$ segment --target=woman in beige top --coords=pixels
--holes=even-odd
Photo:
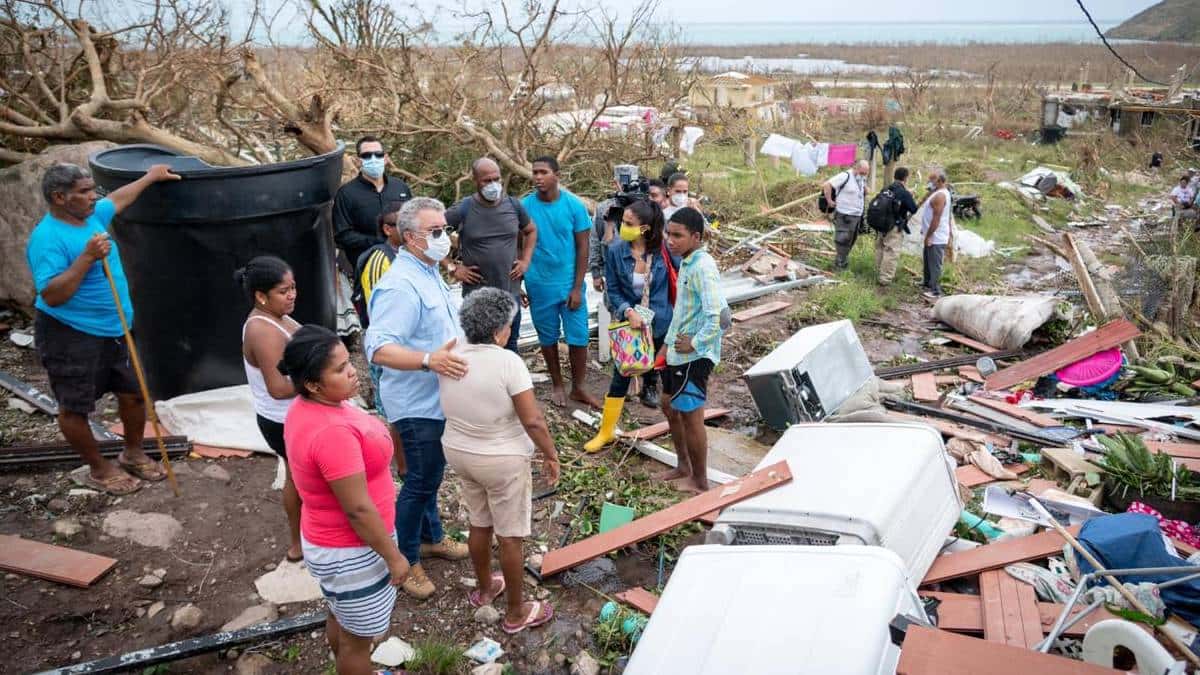
[[[517,307],[513,294],[494,288],[481,288],[466,296],[460,311],[460,322],[468,343],[455,351],[467,364],[467,374],[461,379],[439,377],[441,402],[447,425],[442,440],[446,461],[461,479],[463,497],[467,505],[470,523],[468,545],[478,584],[467,598],[477,608],[505,593],[507,608],[501,628],[510,634],[551,621],[554,609],[546,602],[523,602],[523,539],[531,533],[532,488],[531,459],[535,446],[543,455],[543,474],[553,486],[560,476],[556,449],[534,395],[531,377],[521,357],[505,348]],[[493,533],[499,538],[501,575],[491,574],[491,548]]]

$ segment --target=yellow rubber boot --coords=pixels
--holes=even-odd
[[[615,439],[615,429],[624,405],[625,397],[605,397],[599,433],[584,445],[584,450],[589,453],[595,453],[601,450]]]

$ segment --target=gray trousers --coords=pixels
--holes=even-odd
[[[939,296],[942,292],[940,282],[946,245],[926,245],[923,250],[923,287]]]
[[[833,219],[836,254],[834,267],[839,270],[848,268],[848,258],[857,240],[859,226],[862,216],[854,216],[836,212]]]

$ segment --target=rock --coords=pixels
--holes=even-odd
[[[489,625],[497,622],[500,618],[500,612],[491,605],[485,605],[478,608],[473,615],[476,622]]]
[[[556,653],[553,658],[555,663],[560,666],[563,666],[566,662],[567,658],[565,654],[560,653]]]
[[[542,675],[550,673],[553,666],[551,656],[545,649],[538,651],[532,662],[532,672],[536,675]]]
[[[189,603],[177,609],[172,616],[171,623],[172,629],[179,630],[190,630],[199,626],[204,616],[203,611],[194,605]]]
[[[503,675],[504,671],[504,665],[494,662],[481,665],[476,667],[471,671],[471,675]]]
[[[216,464],[209,464],[202,472],[202,476],[222,482],[229,482],[231,478],[230,474],[223,468]]]
[[[34,336],[30,333],[19,331],[12,331],[9,336],[11,342],[19,347],[26,348],[32,347],[34,342]]]
[[[600,671],[600,664],[586,651],[582,651],[576,655],[575,660],[570,669],[571,675],[599,675]]]
[[[236,648],[228,650],[225,654],[225,658],[232,660],[236,660],[239,656],[240,652]]]
[[[165,603],[162,601],[155,601],[147,610],[147,618],[151,619],[161,612],[165,609]]]
[[[527,562],[530,566],[532,568],[536,570],[540,570],[544,557],[541,553],[535,553],[531,554],[527,557]]]
[[[247,653],[240,656],[234,666],[234,673],[237,675],[262,675],[268,672],[274,663],[271,659],[260,653]]]
[[[170,515],[159,513],[143,513],[127,510],[118,510],[110,513],[103,522],[102,529],[105,534],[119,538],[128,539],[143,546],[167,549],[182,532],[182,525]]]
[[[59,498],[55,498],[48,501],[47,504],[47,508],[52,511],[61,513],[70,510],[70,503],[65,499]]]
[[[222,632],[227,631],[234,631],[261,623],[271,622],[277,619],[279,615],[275,606],[268,603],[250,607],[242,611],[239,615],[223,625],[220,629]]]
[[[82,652],[80,651],[76,651],[72,653],[71,658],[72,661],[79,661],[82,657]]]
[[[68,497],[92,498],[101,495],[98,491],[86,488],[73,488],[68,491]]]
[[[8,400],[8,408],[18,410],[27,414],[34,414],[38,412],[37,408],[31,404],[21,399],[10,397]]]
[[[264,565],[264,570],[269,572],[275,570],[278,566],[276,563],[272,562]]]
[[[156,588],[162,584],[164,580],[163,578],[154,574],[147,574],[141,578],[138,582],[139,585],[146,588]]]
[[[615,563],[607,557],[600,557],[587,562],[574,568],[563,575],[563,585],[572,586],[582,584],[593,586],[603,585],[607,582],[611,582],[616,580],[617,571]]]
[[[393,636],[378,645],[371,655],[371,661],[391,668],[395,668],[412,659],[416,656],[416,650],[408,643],[398,637]]]
[[[323,599],[320,586],[303,565],[281,565],[276,569],[266,573],[255,580],[255,588],[262,599],[273,604],[279,605]]]
[[[460,582],[464,587],[473,589],[477,587],[477,580],[471,577],[460,577]]]
[[[83,528],[79,521],[73,518],[62,518],[54,522],[52,528],[56,535],[69,538],[79,534]]]
[[[167,575],[167,570],[164,568],[158,568],[152,571],[154,575],[164,579]]]
[[[539,587],[535,592],[536,599],[540,600],[544,600],[550,597],[551,593],[549,590],[543,587]]]

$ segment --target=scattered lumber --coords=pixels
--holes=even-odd
[[[650,440],[663,435],[669,432],[668,422],[664,421],[636,429],[627,431],[620,431],[618,435],[624,437],[645,440]],[[704,420],[707,420],[724,416],[729,414],[730,410],[723,408],[706,408],[704,412]]]
[[[12,535],[0,535],[0,569],[83,588],[88,587],[118,563],[116,559],[54,545],[39,542]]]
[[[1060,421],[1050,416],[1037,413],[1029,409],[1014,405],[1002,400],[976,394],[967,398],[971,401],[1037,426],[1045,428],[1051,428],[1063,426]]]
[[[1035,673],[1039,675],[1117,675],[1123,672],[1063,657],[1046,654],[1024,648],[991,642],[936,629],[913,625],[907,629],[896,671],[897,675],[943,675],[949,673],[969,673],[973,675],[1010,675],[1014,673]]]
[[[967,488],[973,488],[1002,480],[994,477],[988,474],[973,464],[967,464],[956,468],[955,473],[957,482]],[[1004,467],[1018,475],[1025,473],[1030,469],[1026,464],[1015,464]]]
[[[983,608],[981,596],[965,594],[929,591],[921,591],[920,596],[938,599],[940,603],[937,608],[938,622],[939,629],[968,634],[983,634],[984,630]],[[1063,633],[1065,637],[1082,637],[1092,625],[1104,620],[1118,618],[1102,607],[1093,611],[1086,617]],[[1042,634],[1048,633],[1066,605],[1048,602],[1037,602]],[[1068,620],[1083,611],[1084,606],[1075,606]]]
[[[960,366],[958,370],[959,375],[965,379],[982,384],[984,379],[976,366]]]
[[[980,357],[972,354],[925,362],[886,367],[876,368],[874,374],[882,379],[887,379],[911,375],[917,373],[935,371],[963,366],[974,366]],[[1009,359],[1026,355],[1022,349],[993,352],[987,355],[994,360]]]
[[[991,354],[999,351],[998,349],[963,335],[956,333],[943,333],[943,337],[955,342],[987,354]]]
[[[1094,331],[1069,341],[1057,347],[1003,369],[987,377],[985,381],[985,388],[990,390],[1003,389],[1028,380],[1032,380],[1079,361],[1100,351],[1118,346],[1141,335],[1141,331],[1135,325],[1124,319],[1119,319],[1103,326]]]
[[[192,444],[191,452],[201,457],[212,459],[219,459],[232,457],[241,458],[248,458],[254,453],[248,450],[210,446],[199,444]],[[144,439],[154,439],[156,435],[153,423],[147,420],[144,430]],[[109,430],[115,434],[124,436],[124,427],[120,421],[110,426]],[[160,422],[158,430],[166,440],[171,436],[169,430]]]
[[[980,593],[984,626],[984,639],[1029,649],[1034,649],[1043,637],[1040,616],[1033,587],[1017,580],[1002,570],[990,570],[980,575]]]
[[[785,309],[791,306],[792,303],[784,301],[774,301],[746,309],[733,314],[731,319],[735,322],[743,322]]]
[[[699,517],[790,481],[793,477],[786,461],[781,461],[736,480],[713,488],[658,512],[648,515],[615,529],[548,552],[544,557],[541,570],[543,577],[552,575],[613,551],[632,545]]]
[[[659,597],[653,594],[641,587],[634,587],[615,594],[616,599],[647,615],[651,615],[659,602]]]
[[[903,422],[925,424],[938,430],[943,436],[961,438],[969,441],[983,443],[991,442],[995,445],[1007,446],[1011,444],[1011,440],[1002,436],[989,434],[939,419],[922,417],[894,411],[888,411],[888,416]]]
[[[936,558],[921,584],[926,585],[948,580],[981,573],[985,571],[1001,568],[1012,563],[1029,561],[1049,556],[1061,551],[1065,540],[1055,531],[1045,531],[1040,533],[1024,537],[1006,539],[969,550],[941,555]],[[1080,525],[1067,529],[1074,534],[1079,531]]]
[[[915,374],[911,376],[912,389],[913,395],[916,400],[928,402],[937,402],[940,397],[935,377],[932,372],[925,372]]]
[[[897,410],[925,417],[938,418],[959,424],[1048,447],[1057,447],[1063,444],[1064,438],[1031,431],[1032,427],[1019,428],[995,421],[944,409],[903,400],[888,396],[882,399],[884,406],[891,411]]]

